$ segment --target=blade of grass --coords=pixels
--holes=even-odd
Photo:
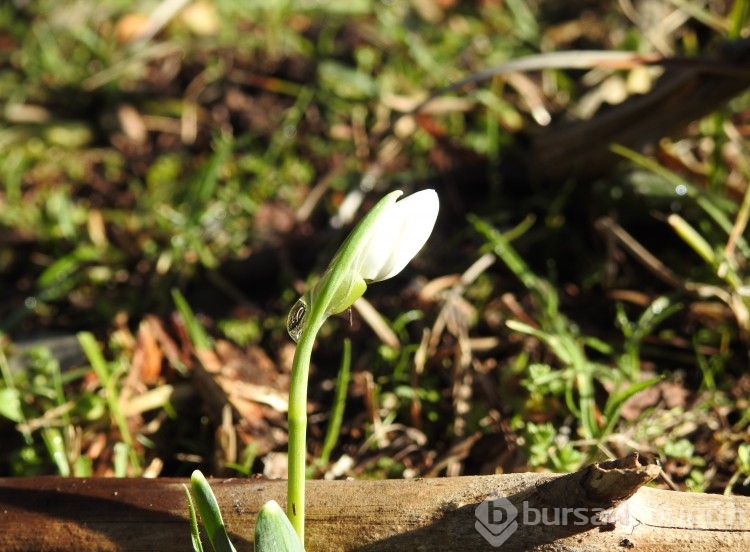
[[[90,332],[81,332],[76,335],[81,346],[104,390],[107,404],[121,435],[123,442],[128,448],[131,469],[135,475],[139,475],[141,471],[136,452],[133,446],[133,438],[120,405],[119,394],[117,387],[117,379],[112,375],[96,340]]]
[[[709,195],[664,167],[656,161],[630,149],[615,143],[610,148],[613,152],[629,160],[635,164],[663,178],[669,183],[675,186],[683,186],[688,196],[694,199],[701,208],[728,235],[732,234],[733,224],[724,212],[733,214],[736,209],[736,203],[719,197]],[[740,236],[737,240],[737,246],[745,256],[750,256],[750,247],[745,239]]]
[[[750,18],[750,1],[746,0],[736,0],[729,15],[730,27],[727,38],[730,40],[736,40],[740,38]]]
[[[750,219],[750,187],[747,187],[744,194],[742,202],[725,247],[724,253],[727,258],[734,258],[735,254],[735,247],[744,234]]]
[[[507,235],[499,231],[486,222],[473,215],[468,215],[468,220],[474,227],[490,244],[494,253],[502,260],[528,290],[532,292],[542,307],[546,320],[553,324],[559,319],[558,312],[558,297],[553,288],[543,279],[535,275],[511,245]],[[527,228],[529,224],[525,220],[520,226]],[[507,234],[518,235],[518,232],[511,231]]]
[[[211,340],[205,332],[202,326],[197,320],[192,310],[183,295],[176,289],[172,289],[171,293],[176,307],[182,318],[193,345],[198,350],[211,348]]]
[[[718,260],[715,253],[708,242],[684,219],[680,216],[676,214],[670,214],[667,219],[669,224],[686,243],[708,264],[714,267],[718,266]]]
[[[678,214],[673,213],[668,216],[667,220],[670,225],[685,242],[708,264],[717,271],[718,275],[726,281],[735,290],[741,288],[743,284],[741,279],[726,263],[721,260],[708,242],[697,230]]]
[[[600,434],[596,418],[596,408],[594,392],[593,373],[589,362],[576,336],[570,332],[568,319],[560,314],[558,309],[559,301],[556,291],[548,282],[534,274],[502,233],[477,217],[470,215],[469,220],[477,231],[484,236],[491,245],[495,254],[501,259],[523,284],[535,297],[541,307],[541,330],[515,320],[507,320],[506,325],[511,329],[535,336],[547,345],[563,364],[571,368],[575,376],[566,378],[566,403],[571,411],[581,422],[585,438],[593,438]]]
[[[661,375],[631,385],[621,392],[610,396],[605,407],[604,414],[604,419],[607,421],[601,435],[608,435],[613,431],[616,424],[619,419],[619,412],[623,404],[632,396],[656,384],[663,380],[665,376]]]
[[[114,452],[113,456],[113,460],[115,477],[127,477],[128,473],[127,467],[130,454],[132,447],[124,442],[117,442],[113,448]]]
[[[42,431],[42,437],[48,452],[54,463],[57,468],[58,474],[63,477],[69,477],[71,474],[71,469],[68,460],[65,446],[65,442],[61,431],[57,428],[44,428]]]
[[[642,341],[663,321],[683,308],[682,303],[673,303],[669,297],[660,296],[651,303],[641,315],[636,323],[632,324],[628,319],[622,304],[617,304],[617,317],[624,336],[623,352],[618,363],[625,374],[632,380],[636,380],[640,365],[640,351]]]
[[[190,519],[191,537],[191,541],[194,552],[203,552],[203,551],[197,519],[196,511],[190,491],[187,485],[183,484],[183,487],[185,492],[188,505]]]
[[[317,467],[328,464],[331,452],[337,444],[344,415],[348,385],[350,378],[351,350],[351,342],[348,338],[344,340],[344,344],[341,363],[335,390],[335,395],[329,423],[319,458],[310,468],[307,475],[311,477]]]
[[[9,419],[17,423],[22,427],[28,427],[27,419],[23,411],[21,400],[21,392],[15,385],[12,372],[6,356],[1,346],[0,349],[0,372],[7,388],[0,390],[0,399],[2,399],[2,406],[0,406],[0,411]],[[33,438],[29,429],[21,429],[20,431],[26,445],[31,445],[33,442]],[[0,334],[1,339],[3,334]]]

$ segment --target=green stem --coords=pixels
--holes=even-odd
[[[289,434],[288,464],[287,514],[304,547],[304,520],[305,498],[307,402],[308,377],[313,345],[318,332],[329,315],[343,311],[365,292],[366,284],[360,275],[351,271],[355,261],[366,245],[365,241],[381,213],[395,203],[401,192],[396,190],[384,197],[358,224],[338,251],[322,278],[308,295],[307,312],[302,315],[308,317],[299,336],[293,363],[289,394],[288,430]]]
[[[302,333],[296,348],[293,363],[289,393],[288,428],[289,439],[288,452],[288,475],[287,514],[301,542],[304,543],[305,487],[306,457],[307,397],[308,378],[312,352],[315,338],[322,321],[310,320],[310,325]]]

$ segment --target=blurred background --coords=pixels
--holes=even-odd
[[[388,190],[437,189],[442,211],[427,247],[398,278],[369,287],[365,304],[326,323],[314,352],[309,395],[311,478],[382,478],[573,470],[584,464],[636,450],[660,458],[665,473],[658,485],[689,490],[749,494],[750,461],[748,339],[750,324],[748,149],[750,126],[748,2],[653,0],[600,1],[438,0],[173,1],[9,0],[0,11],[0,475],[187,476],[197,467],[212,475],[286,475],[286,395],[294,346],[285,329],[288,309],[329,261],[353,223]],[[521,71],[492,76],[474,74],[526,56],[537,56]],[[571,49],[603,54],[560,56]]]

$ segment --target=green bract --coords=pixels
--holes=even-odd
[[[297,342],[309,319],[325,318],[348,309],[365,291],[368,283],[384,280],[397,275],[423,246],[433,229],[439,208],[439,202],[436,192],[430,189],[418,192],[402,200],[397,201],[402,192],[398,190],[385,196],[361,221],[341,247],[317,284],[295,303],[288,317],[287,326],[290,336]]]

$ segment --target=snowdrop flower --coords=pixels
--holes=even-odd
[[[289,315],[287,325],[290,336],[297,341],[310,320],[314,321],[317,330],[328,316],[342,312],[351,306],[366,290],[367,284],[388,279],[399,273],[421,249],[432,232],[439,209],[439,201],[435,190],[429,189],[413,194],[404,199],[397,201],[402,192],[398,190],[385,196],[362,220],[348,237],[317,284],[296,302]]]

